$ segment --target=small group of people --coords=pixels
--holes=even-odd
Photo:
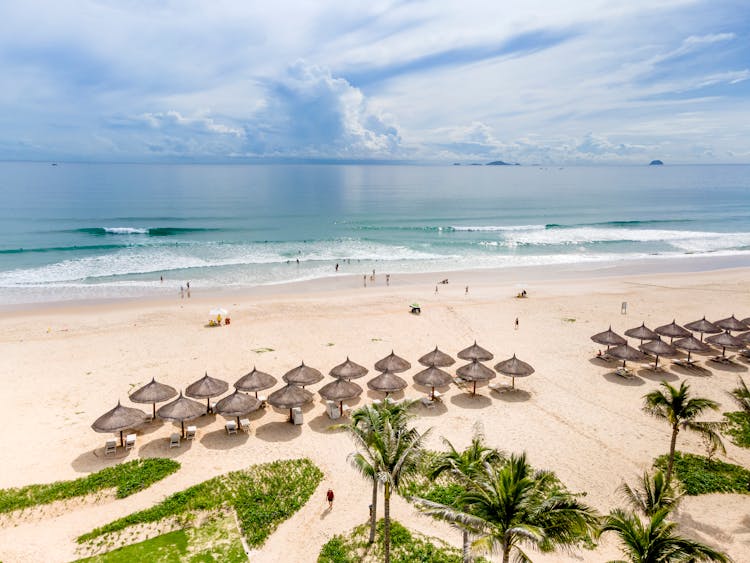
[[[370,282],[373,283],[375,282],[375,269],[373,269],[371,274],[370,277]],[[367,274],[363,274],[363,287],[367,287]],[[390,286],[390,274],[386,274],[385,277],[386,282],[386,286]],[[336,271],[338,271],[338,263],[336,266]]]
[[[189,280],[186,284],[186,290],[181,284],[180,289],[180,297],[184,299],[186,295],[188,299],[191,296],[190,291],[190,282]]]

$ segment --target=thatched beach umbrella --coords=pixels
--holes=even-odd
[[[655,355],[655,362],[653,368],[654,370],[658,369],[659,356],[672,356],[677,353],[676,349],[659,338],[647,342],[639,347],[641,351]]]
[[[340,412],[343,412],[343,401],[353,399],[358,397],[363,393],[363,388],[347,379],[337,379],[325,385],[317,392],[326,400],[335,401],[339,403]]]
[[[210,413],[210,398],[221,395],[228,390],[228,382],[211,377],[206,373],[202,378],[191,384],[185,390],[185,395],[192,398],[201,399],[205,398],[207,400],[206,409],[206,413]]]
[[[157,410],[157,416],[162,419],[181,423],[182,436],[185,433],[184,422],[195,419],[206,413],[202,404],[183,396],[181,391],[179,397],[173,401],[164,405]]]
[[[330,370],[329,374],[336,378],[349,380],[362,377],[367,374],[369,370],[365,367],[358,364],[350,360],[347,355],[346,361],[336,366]]]
[[[690,331],[679,325],[673,319],[672,323],[658,327],[655,330],[656,333],[662,336],[670,337],[670,344],[674,338],[685,338],[693,336]]]
[[[704,334],[713,334],[718,333],[722,331],[722,329],[706,319],[705,316],[702,319],[684,324],[685,328],[695,332],[700,332],[701,336],[701,341],[703,340]]]
[[[722,347],[722,357],[725,357],[726,348],[738,349],[745,347],[745,342],[738,338],[730,334],[729,330],[706,338],[706,342]]]
[[[151,403],[153,406],[153,418],[156,418],[156,412],[155,403],[168,400],[177,395],[177,390],[170,386],[155,381],[155,378],[152,377],[152,381],[148,383],[131,394],[128,398],[135,403]]]
[[[644,354],[637,349],[626,344],[613,347],[608,352],[609,355],[615,358],[623,360],[623,368],[626,368],[626,361],[640,361],[644,359]]]
[[[254,365],[253,370],[236,381],[234,385],[235,389],[244,392],[254,392],[256,399],[258,391],[269,389],[275,386],[278,380],[273,376],[267,373],[257,370]]]
[[[531,365],[516,358],[515,353],[510,359],[500,362],[494,366],[495,370],[504,375],[512,377],[512,388],[514,388],[514,383],[515,377],[525,377],[534,373],[535,371]]]
[[[303,388],[307,385],[311,385],[320,381],[324,378],[321,372],[314,368],[307,366],[302,361],[301,365],[287,372],[282,378],[286,383],[300,386]]]
[[[296,385],[290,383],[271,393],[268,399],[268,403],[275,407],[289,410],[290,422],[292,419],[292,409],[303,405],[313,400],[313,393]]]
[[[369,389],[385,393],[386,397],[391,393],[399,391],[407,387],[407,383],[404,379],[390,371],[385,371],[367,382],[367,386]]]
[[[687,361],[690,362],[690,357],[692,352],[705,352],[711,349],[708,345],[692,336],[683,338],[671,342],[674,347],[688,352]]]
[[[746,332],[736,335],[736,337],[740,340],[745,343],[750,343],[750,331]]]
[[[478,345],[474,340],[474,344],[458,352],[457,356],[461,359],[469,361],[477,360],[480,361],[487,361],[491,360],[495,357],[492,353]]]
[[[439,367],[448,367],[454,364],[455,360],[447,354],[439,350],[437,345],[434,350],[419,358],[418,362],[422,365],[428,367],[432,366]]]
[[[733,315],[729,317],[715,322],[714,324],[720,328],[727,331],[746,331],[750,329],[750,327],[744,322],[737,319]]]
[[[473,382],[473,387],[472,394],[476,394],[476,383],[479,381],[486,381],[495,378],[496,376],[495,372],[481,363],[476,358],[469,363],[457,369],[457,375],[461,377],[462,379]]]
[[[414,381],[420,385],[431,388],[431,399],[434,400],[434,395],[435,387],[444,387],[449,385],[453,380],[452,376],[448,373],[440,369],[434,365],[431,366],[414,375]]]
[[[380,372],[387,372],[398,373],[406,371],[411,368],[410,362],[398,356],[392,351],[389,355],[375,363],[375,369]]]
[[[607,331],[602,332],[594,335],[590,337],[592,341],[599,344],[606,345],[608,351],[611,346],[623,345],[627,343],[627,340],[614,332],[610,326]]]
[[[215,409],[217,413],[225,417],[232,418],[236,418],[238,427],[240,424],[240,416],[244,416],[260,408],[261,402],[256,398],[241,392],[235,389],[235,392],[225,397],[218,402]]]
[[[630,337],[639,339],[641,344],[642,344],[644,340],[654,340],[659,339],[659,335],[655,332],[645,326],[645,322],[638,327],[633,328],[629,329],[624,332],[625,335]]]
[[[148,415],[139,409],[122,406],[119,400],[115,407],[98,418],[91,426],[94,431],[101,433],[120,433],[120,445],[123,446],[123,431],[127,429],[131,429],[139,426],[148,420]]]

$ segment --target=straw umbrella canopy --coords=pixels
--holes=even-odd
[[[282,378],[286,383],[300,386],[303,388],[307,385],[311,385],[320,381],[324,378],[321,372],[314,368],[307,366],[302,362],[299,366],[287,372]]]
[[[615,358],[623,360],[623,368],[626,368],[626,360],[635,361],[640,361],[644,359],[644,354],[637,349],[627,344],[623,344],[612,348],[608,351],[609,355]]]
[[[414,375],[414,381],[418,384],[427,387],[431,387],[431,399],[434,399],[434,393],[435,387],[444,387],[449,385],[453,380],[452,376],[435,365],[432,365],[427,368]]]
[[[343,413],[343,401],[353,399],[358,397],[363,393],[363,388],[347,379],[336,379],[322,387],[318,392],[324,399],[338,402],[340,410]]]
[[[210,398],[220,395],[227,391],[229,384],[225,381],[211,377],[206,373],[202,378],[191,384],[185,390],[185,395],[192,398],[201,399],[205,398],[207,400],[206,407],[206,413],[210,413]]]
[[[122,406],[118,399],[117,406],[99,417],[91,426],[94,431],[101,433],[120,433],[120,445],[123,446],[123,431],[137,427],[147,421],[148,415],[139,409]]]
[[[695,332],[700,332],[701,336],[701,341],[703,340],[704,334],[713,334],[721,332],[722,329],[715,324],[707,320],[706,320],[705,315],[702,319],[684,324],[685,328]]]
[[[706,342],[722,347],[722,357],[725,357],[726,348],[736,349],[745,347],[745,342],[738,338],[730,334],[729,330],[706,338]]]
[[[274,407],[285,409],[289,409],[290,419],[292,421],[292,408],[299,407],[313,400],[313,394],[309,391],[291,383],[288,384],[270,394],[268,401]]]
[[[512,358],[501,362],[495,365],[494,369],[504,375],[512,377],[512,388],[514,388],[514,383],[515,377],[525,377],[534,373],[535,371],[531,365],[516,358],[515,354],[513,354]]]
[[[673,346],[666,343],[659,338],[656,339],[647,342],[639,347],[643,352],[655,355],[655,362],[653,368],[658,369],[659,356],[674,356],[677,352]]]
[[[184,422],[192,420],[202,416],[205,412],[202,404],[183,396],[181,391],[179,397],[173,401],[164,405],[157,410],[157,416],[162,419],[181,423],[182,436],[185,433]]]
[[[737,335],[736,337],[743,342],[748,343],[750,343],[750,330],[749,332],[745,332]]]
[[[473,387],[472,394],[476,394],[476,385],[477,381],[486,381],[495,378],[496,376],[495,372],[481,363],[476,358],[469,363],[457,369],[457,375],[463,379],[473,382]]]
[[[457,356],[461,359],[469,361],[477,360],[480,361],[488,361],[494,358],[493,354],[480,346],[474,340],[474,344],[458,352]]]
[[[350,360],[347,355],[346,361],[336,366],[330,370],[329,375],[340,379],[344,379],[348,380],[360,378],[367,374],[369,370],[365,367],[358,364]]]
[[[168,400],[177,395],[177,390],[170,386],[155,381],[155,378],[152,377],[152,381],[132,393],[128,398],[135,403],[151,403],[153,406],[153,418],[156,418],[156,412],[155,403]]]
[[[639,339],[642,345],[644,340],[655,340],[659,339],[659,335],[655,332],[645,326],[645,321],[641,326],[629,329],[624,332],[625,335],[630,337]]]
[[[257,370],[254,366],[252,371],[243,376],[235,382],[234,386],[236,390],[244,392],[254,392],[256,399],[258,391],[269,389],[275,386],[278,380],[273,376],[267,373]]]
[[[439,350],[437,345],[434,350],[419,358],[418,362],[422,365],[428,367],[434,366],[437,367],[448,367],[454,364],[455,360],[451,356]]]
[[[750,328],[745,322],[738,320],[733,314],[732,316],[715,322],[714,324],[720,328],[727,331],[746,331]]]
[[[392,351],[389,355],[375,363],[375,369],[380,372],[387,372],[398,373],[406,371],[411,368],[410,362],[398,356]]]
[[[381,373],[367,382],[367,387],[372,390],[382,392],[387,396],[390,393],[399,391],[407,387],[407,382],[401,377],[390,371],[386,371]]]
[[[627,340],[614,332],[610,326],[607,331],[602,332],[591,336],[591,340],[599,344],[606,345],[608,352],[611,346],[623,345],[627,343]]]
[[[705,352],[711,349],[708,345],[692,336],[676,340],[672,344],[674,347],[688,352],[687,362],[690,362],[690,357],[692,352]]]
[[[655,330],[656,333],[662,336],[670,337],[670,344],[674,338],[684,338],[692,336],[692,333],[688,330],[679,325],[673,319],[672,323],[658,327]]]
[[[750,317],[749,317],[742,319],[741,322],[749,326],[750,328]]]
[[[240,417],[248,414],[260,408],[261,402],[256,398],[241,392],[235,389],[235,392],[225,397],[218,402],[215,410],[222,416],[230,418],[235,417],[237,420],[237,425],[240,426]]]

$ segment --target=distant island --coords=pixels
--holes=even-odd
[[[662,160],[660,160],[656,159],[658,160],[653,160],[648,164],[651,166],[660,166],[664,164]]]
[[[516,162],[517,163],[511,163],[505,162],[501,160],[497,160],[499,161],[495,161],[487,163],[488,166],[519,166],[520,164]]]

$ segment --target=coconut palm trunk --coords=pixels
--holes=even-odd
[[[377,499],[378,481],[375,479],[373,482],[372,498],[370,520],[370,530],[369,543],[372,544],[375,540],[377,504]]]
[[[510,560],[511,544],[507,537],[503,542],[502,548],[503,556],[503,563],[509,563]]]
[[[387,481],[384,486],[384,559],[385,563],[390,563],[390,498],[391,494],[390,485]]]
[[[463,563],[471,563],[470,550],[470,545],[469,534],[467,530],[463,530],[463,540],[462,559]]]
[[[672,429],[672,433],[670,445],[670,449],[668,463],[667,473],[665,479],[667,487],[670,482],[672,474],[675,454],[676,446],[676,442],[679,430],[678,424],[674,424]]]

